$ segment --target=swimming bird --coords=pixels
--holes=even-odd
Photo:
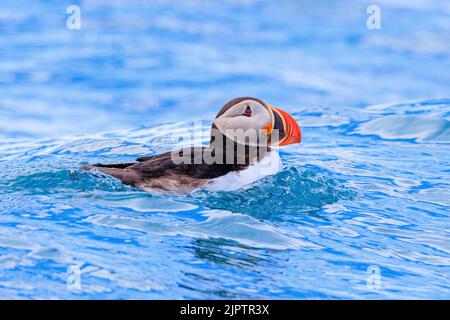
[[[243,187],[265,176],[274,174],[281,170],[281,161],[277,151],[270,147],[279,146],[284,146],[301,142],[301,134],[300,127],[291,115],[284,111],[271,105],[260,99],[249,97],[239,97],[227,102],[217,114],[212,124],[210,143],[208,147],[189,147],[156,155],[142,157],[131,163],[103,164],[90,165],[81,167],[82,170],[96,170],[114,177],[120,180],[125,184],[133,186],[150,193],[161,193],[188,194],[197,189],[204,189],[214,191],[233,191]]]

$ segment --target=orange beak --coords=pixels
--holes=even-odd
[[[279,134],[279,142],[276,144],[279,146],[285,146],[290,144],[301,143],[301,131],[299,125],[291,115],[285,111],[275,107],[271,106],[270,107],[273,117],[273,126],[272,124],[273,129],[278,130]]]

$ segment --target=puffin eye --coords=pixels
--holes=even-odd
[[[245,111],[242,115],[249,117],[252,115],[252,111],[250,107],[250,106],[247,105]]]

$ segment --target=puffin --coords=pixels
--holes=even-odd
[[[126,163],[98,164],[82,166],[80,170],[97,171],[112,176],[129,185],[152,194],[189,194],[196,190],[201,189],[214,192],[221,191],[235,191],[250,185],[254,182],[266,176],[275,174],[283,168],[277,147],[301,143],[301,131],[299,125],[289,113],[273,106],[260,99],[251,97],[239,97],[231,100],[225,104],[217,114],[212,123],[209,146],[193,146],[154,155],[137,158],[135,162]]]

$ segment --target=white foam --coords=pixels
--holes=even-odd
[[[377,135],[384,139],[415,139],[416,141],[450,143],[450,121],[442,118],[406,115],[391,115],[389,116],[381,117],[361,124],[355,131],[355,133],[366,135]]]

